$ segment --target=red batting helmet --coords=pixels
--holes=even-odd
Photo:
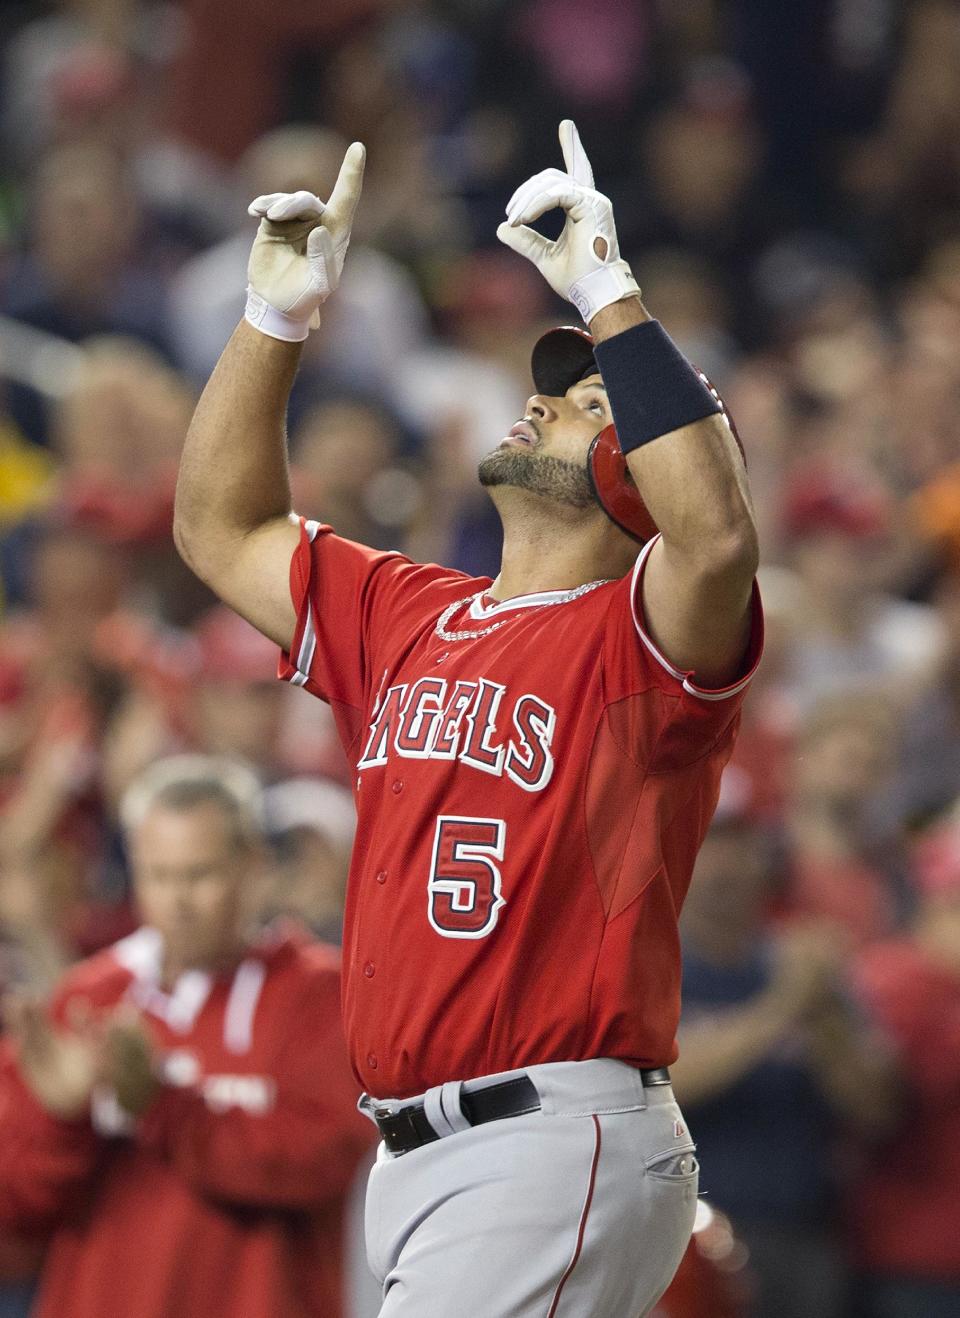
[[[642,542],[649,540],[658,530],[631,477],[613,425],[607,425],[592,441],[588,454],[588,474],[593,492],[602,509],[615,524],[632,537]],[[571,326],[563,326],[548,331],[534,345],[531,361],[532,376],[538,393],[555,397],[564,395],[573,384],[598,370],[594,355],[594,340],[586,330]],[[721,398],[707,377],[698,370],[700,377],[717,400],[742,454],[743,448],[734,424]]]

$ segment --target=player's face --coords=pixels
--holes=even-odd
[[[587,456],[591,442],[602,429],[613,421],[601,376],[597,373],[575,384],[562,396],[533,395],[528,399],[524,415],[495,449],[481,461],[478,474],[482,484],[488,487],[506,485],[526,489],[565,504],[580,507],[596,506],[587,475]]]
[[[155,806],[135,830],[131,843],[136,898],[144,921],[163,935],[167,963],[185,969],[213,970],[230,959],[240,943],[247,909],[250,857],[237,841],[231,823],[224,811],[213,802],[203,802],[182,811]]]

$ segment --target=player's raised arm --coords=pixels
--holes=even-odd
[[[285,413],[304,338],[319,324],[319,308],[339,282],[362,183],[365,152],[357,142],[347,152],[334,190],[327,204],[308,192],[263,195],[251,204],[250,213],[261,220],[250,258],[248,299],[245,317],[229,342],[200,399],[185,441],[177,490],[174,538],[184,560],[224,601],[282,647],[289,647],[296,620],[288,589],[289,564],[299,535],[291,509],[286,450]]]
[[[717,399],[642,304],[639,289],[627,264],[620,258],[611,202],[595,189],[592,170],[572,121],[563,121],[559,130],[566,170],[547,169],[521,185],[507,206],[507,220],[498,230],[499,239],[535,264],[556,292],[573,303],[589,326],[617,432],[632,477],[662,537],[652,548],[644,570],[643,599],[647,631],[667,659],[679,669],[692,672],[701,687],[720,687],[738,677],[749,639],[752,584],[758,561],[757,539],[743,459]],[[552,243],[527,226],[555,206],[567,212],[561,238]]]

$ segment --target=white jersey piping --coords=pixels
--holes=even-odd
[[[642,642],[650,653],[665,670],[680,683],[685,691],[699,699],[710,701],[723,701],[736,695],[748,685],[753,675],[753,667],[745,676],[730,687],[712,690],[699,687],[690,680],[690,674],[677,669],[661,652],[646,632],[639,613],[638,602],[638,590],[641,571],[654,544],[660,538],[659,534],[645,544],[637,559],[631,579],[630,600],[632,614],[636,630]]]

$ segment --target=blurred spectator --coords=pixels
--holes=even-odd
[[[777,876],[770,848],[762,833],[735,814],[715,822],[700,851],[683,916],[684,984],[679,1060],[672,1069],[675,1088],[697,1138],[704,1189],[710,1200],[732,1216],[748,1248],[755,1289],[750,1318],[837,1318],[844,1313],[846,1269],[837,1240],[836,1146],[845,1134],[868,1135],[889,1120],[892,1096],[890,1067],[850,1000],[844,973],[845,941],[837,928],[824,922],[798,923],[771,934],[763,929]]]
[[[257,766],[264,778],[274,777],[282,755],[281,736],[284,693],[276,679],[277,648],[227,608],[214,608],[201,621],[196,631],[200,645],[200,670],[191,694],[187,717],[191,739],[210,754],[240,757]]]
[[[948,1318],[960,1311],[960,1060],[960,833],[956,807],[951,818],[926,836],[917,848],[915,875],[920,898],[913,926],[899,938],[867,948],[859,960],[858,979],[862,992],[895,1047],[904,1076],[905,1098],[902,1120],[875,1153],[851,1197],[851,1215],[866,1287],[862,1312],[865,1318]]]
[[[327,197],[334,183],[347,142],[331,130],[307,124],[287,126],[268,133],[251,146],[237,166],[231,221],[239,224],[225,240],[184,264],[173,283],[170,304],[170,333],[180,364],[197,380],[206,379],[242,315],[247,262],[255,223],[245,216],[246,205],[260,194],[304,189]],[[382,252],[359,242],[351,245],[351,261],[345,269],[338,295],[326,310],[321,334],[310,345],[306,361],[329,377],[349,379],[354,386],[385,393],[403,356],[414,349],[426,332],[425,316],[418,290],[406,269]]]
[[[55,148],[38,163],[31,176],[30,223],[24,235],[24,250],[0,277],[0,311],[37,329],[75,343],[96,334],[134,335],[164,353],[167,349],[163,287],[158,275],[137,247],[142,217],[132,178],[118,156],[106,145],[88,143]],[[37,396],[21,386],[10,390],[10,410],[25,434],[34,441],[46,440],[47,416]]]
[[[419,43],[408,40],[411,31],[437,28],[430,0],[407,0],[402,19],[387,20],[382,30],[369,28],[342,44],[327,64],[321,88],[320,117],[346,140],[361,139],[369,150],[364,186],[365,214],[358,211],[353,236],[381,249],[428,275],[444,257],[463,252],[470,233],[465,206],[456,191],[447,185],[448,174],[442,169],[443,153],[435,137],[437,105],[414,58],[412,78],[407,68],[409,53]]]
[[[127,489],[130,498],[148,493],[164,476],[169,487],[171,469],[175,467],[196,399],[181,377],[137,338],[96,337],[85,341],[83,363],[73,383],[58,404],[51,436],[69,483],[100,482]]]
[[[136,245],[141,217],[133,184],[119,157],[104,145],[87,144],[57,148],[44,157],[34,170],[28,250],[6,289],[2,309],[25,322],[75,342],[97,333],[132,334],[160,348],[166,348],[162,291]]]
[[[886,936],[897,925],[907,901],[899,820],[884,819],[872,808],[889,780],[895,761],[899,731],[899,709],[881,695],[849,691],[820,701],[802,723],[797,740],[786,816],[790,880],[785,899],[789,911],[832,921],[855,943]]]
[[[895,361],[892,336],[881,319],[875,293],[855,252],[829,235],[815,231],[795,233],[764,250],[754,270],[755,285],[772,322],[771,328],[784,347],[794,387],[807,405],[808,416],[824,423],[822,430],[810,427],[815,442],[824,434],[824,456],[833,456],[836,469],[813,473],[825,479],[847,476],[852,486],[852,498],[881,501],[865,480],[877,441],[876,416],[885,403],[885,375]],[[817,412],[817,405],[833,408],[835,412]],[[875,530],[882,530],[886,519],[881,517]],[[852,471],[835,470],[848,462]]]
[[[741,70],[731,62],[713,58],[692,65],[675,99],[655,108],[642,128],[639,165],[630,170],[638,194],[626,217],[620,243],[629,251],[641,245],[679,246],[735,276],[730,290],[742,298],[748,270],[763,237],[764,205],[757,188],[761,141],[750,103],[749,88]]]
[[[328,0],[321,8],[307,0],[293,0],[281,10],[269,0],[247,0],[232,11],[229,33],[224,32],[222,8],[216,0],[182,0],[190,38],[181,48],[172,83],[175,92],[169,103],[173,131],[203,151],[233,161],[249,144],[275,122],[289,120],[304,108],[315,109],[319,58],[380,8],[379,0]],[[306,80],[306,107],[291,103],[295,90],[301,91]]]
[[[125,0],[61,0],[54,6],[23,6],[25,22],[7,43],[4,62],[3,129],[8,149],[18,162],[28,162],[55,141],[85,137],[119,145],[127,136],[137,115],[136,86],[143,83],[145,67],[169,53],[176,25],[173,5]]]
[[[657,79],[655,38],[662,19],[659,6],[650,0],[599,0],[587,10],[572,0],[525,0],[521,4],[503,5],[500,24],[488,24],[480,90],[485,99],[509,107],[522,142],[523,158],[539,169],[556,149],[555,123],[565,115],[572,115],[595,144],[593,162],[598,176],[619,181],[629,168],[632,142],[640,107],[646,108],[648,89]],[[619,204],[618,213],[628,225],[629,208]],[[524,175],[522,163],[515,177]]]
[[[154,352],[135,339],[105,337],[86,340],[81,365],[72,384],[53,410],[51,444],[60,459],[58,478],[53,487],[53,513],[124,553],[130,562],[141,607],[174,623],[183,623],[210,601],[172,551],[171,525],[177,460],[195,400],[185,381]]]
[[[529,0],[515,28],[521,49],[529,55],[538,77],[573,106],[586,114],[615,113],[630,107],[644,75],[653,16],[649,3],[618,4],[615,0],[598,0],[588,15],[572,0]]]
[[[123,652],[132,679],[112,717],[102,745],[102,786],[107,800],[114,809],[133,779],[156,757],[186,750],[240,757],[253,765],[266,783],[292,773],[318,774],[343,780],[348,776],[347,765],[328,710],[303,712],[286,687],[276,681],[277,649],[258,632],[230,610],[218,604],[198,618],[192,633],[156,638],[147,628],[139,639],[128,631]]]
[[[421,510],[424,494],[414,474],[399,465],[400,436],[394,422],[382,409],[357,399],[334,398],[316,405],[302,418],[291,440],[293,495],[298,506],[323,509],[324,520],[335,526],[339,535],[379,548],[396,548]]]
[[[917,0],[900,10],[901,40],[882,119],[875,131],[854,142],[841,163],[840,175],[852,216],[859,220],[862,240],[875,247],[877,258],[897,273],[915,262],[926,246],[938,238],[942,216],[955,212],[960,190],[957,126],[960,121],[960,85],[956,76],[960,43],[953,0]]]
[[[729,380],[739,351],[730,327],[730,310],[725,292],[718,279],[714,268],[685,249],[664,247],[645,251],[633,265],[637,279],[651,305],[657,307],[657,316],[686,355],[722,389]]]
[[[523,414],[531,392],[530,345],[548,325],[549,293],[528,264],[515,262],[508,253],[481,251],[450,265],[436,292],[437,308],[447,332],[446,337],[406,356],[396,383],[395,398],[400,415],[426,438],[429,521],[417,527],[416,552],[423,560],[451,561],[464,571],[484,573],[498,561],[501,536],[499,521],[475,478],[478,462]]]
[[[912,825],[926,822],[945,809],[960,795],[960,579],[952,573],[938,581],[933,599],[944,630],[946,646],[937,680],[922,687],[915,700],[906,706],[902,723],[899,762],[875,805],[875,815],[890,820],[903,820]]]
[[[272,853],[270,888],[264,903],[267,918],[283,915],[297,918],[317,937],[332,943],[341,944],[345,889],[357,814],[349,791],[329,781],[302,778],[284,781],[268,789],[265,796],[267,825]]]
[[[801,8],[784,11],[758,0],[734,0],[729,6],[708,6],[724,29],[722,39],[733,46],[751,81],[757,113],[767,136],[763,178],[764,190],[778,202],[778,208],[814,216],[835,200],[831,191],[832,166],[835,170],[838,145],[870,131],[883,109],[904,7],[871,0],[856,4],[845,0],[810,0]]]
[[[334,952],[277,930],[252,941],[247,928],[256,901],[261,840],[257,780],[236,763],[194,757],[157,763],[130,791],[123,808],[144,924],[135,934],[69,972],[57,990],[50,1017],[36,1002],[20,999],[9,1005],[12,1045],[4,1048],[0,1072],[1,1224],[27,1236],[50,1235],[36,1306],[36,1315],[183,1315],[218,1313],[245,1317],[340,1313],[341,1218],[345,1191],[369,1138],[359,1115],[339,1022],[339,974]]]
[[[489,450],[491,440],[514,422],[530,390],[529,359],[531,334],[547,321],[549,293],[531,277],[528,267],[516,263],[507,253],[484,251],[470,256],[450,266],[435,296],[447,332],[444,341],[427,344],[407,356],[395,393],[399,409],[419,431],[436,432],[445,423],[456,422],[473,486],[476,462]]]
[[[332,715],[306,715],[287,687],[276,681],[278,653],[276,647],[236,614],[219,604],[203,616],[196,625],[200,666],[191,685],[181,729],[188,745],[205,752],[241,757],[256,767],[263,781],[269,782],[296,771],[343,777],[347,771],[345,758],[333,731]]]
[[[67,525],[44,526],[31,565],[33,609],[20,611],[0,632],[0,667],[4,675],[0,720],[4,777],[0,801],[0,865],[30,872],[44,892],[43,906],[50,923],[48,934],[65,955],[102,945],[129,929],[99,777],[99,744],[123,693],[124,676],[105,640],[117,620],[128,576],[125,565],[107,545]]]
[[[944,649],[944,625],[928,605],[896,598],[879,589],[876,572],[889,524],[889,509],[885,492],[835,463],[828,467],[811,466],[794,477],[785,494],[784,525],[792,546],[792,559],[801,587],[804,624],[792,646],[790,684],[802,709],[808,708],[817,697],[841,686],[850,688],[877,679],[888,679],[892,689],[911,696],[935,673]]]

